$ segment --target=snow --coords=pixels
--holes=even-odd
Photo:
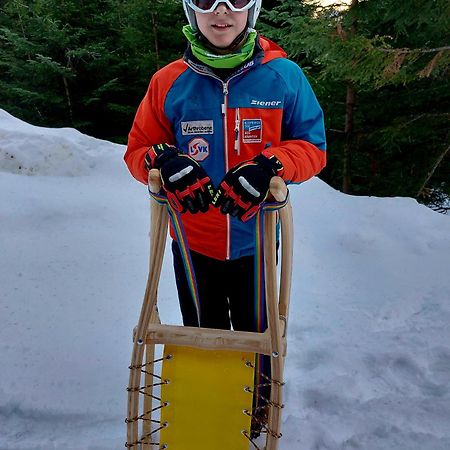
[[[0,450],[116,450],[124,448],[128,373],[132,329],[136,324],[145,287],[148,258],[149,202],[145,187],[131,178],[121,158],[125,147],[85,136],[75,130],[41,128],[26,124],[0,109]],[[286,366],[286,407],[284,411],[281,450],[448,450],[450,446],[450,218],[430,210],[408,198],[353,197],[337,192],[317,178],[291,189],[295,220],[295,259]],[[180,323],[169,254],[165,261],[160,288],[160,311],[164,323]]]

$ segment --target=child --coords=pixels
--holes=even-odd
[[[264,331],[266,317],[257,319],[254,303],[254,268],[255,214],[267,195],[270,179],[277,174],[287,182],[299,183],[312,177],[324,167],[326,159],[323,113],[309,84],[299,67],[288,59],[280,47],[260,35],[253,29],[261,8],[261,0],[183,0],[183,7],[189,23],[183,30],[189,44],[183,57],[160,70],[152,77],[149,88],[137,112],[129,137],[125,160],[133,177],[146,184],[149,169],[156,168],[160,170],[163,187],[172,206],[180,212],[195,271],[200,303],[200,324],[188,285],[179,248],[176,242],[172,244],[176,281],[184,325],[248,331]]]

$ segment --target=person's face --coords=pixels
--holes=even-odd
[[[248,10],[237,12],[233,12],[227,7],[225,3],[221,2],[213,12],[209,13],[203,13],[195,12],[198,27],[200,31],[210,43],[219,48],[226,48],[231,45],[235,38],[247,27]]]

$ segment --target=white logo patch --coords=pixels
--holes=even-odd
[[[190,156],[195,160],[199,162],[205,160],[209,155],[209,142],[202,138],[195,138],[190,141],[188,145],[189,156]]]
[[[275,107],[281,105],[281,101],[271,100],[273,101],[264,101],[253,99],[251,100],[251,104],[252,106],[271,107]]]
[[[201,121],[195,121],[181,122],[182,135],[190,135],[209,134],[214,134],[213,124],[213,120],[203,120]]]

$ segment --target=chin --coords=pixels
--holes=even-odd
[[[226,49],[231,45],[234,40],[234,39],[229,38],[225,40],[223,39],[211,39],[210,42],[216,47],[222,49]]]
[[[219,49],[224,50],[225,50],[230,46],[232,42],[226,43],[221,42],[219,43],[213,43],[213,45]]]

